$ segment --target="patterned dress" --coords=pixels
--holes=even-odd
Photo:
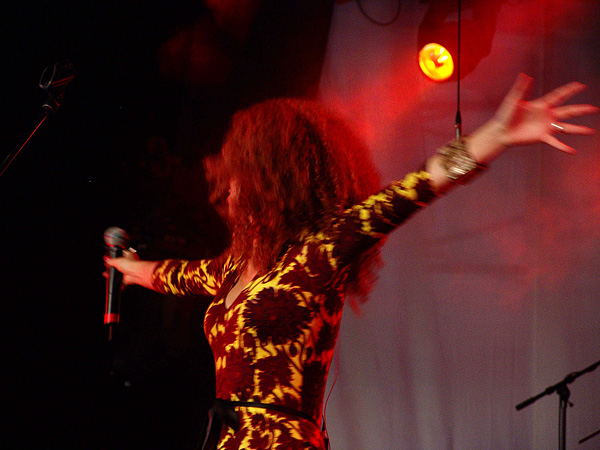
[[[185,261],[167,260],[160,263],[154,273],[153,284],[158,291],[179,295],[201,294],[215,296],[205,315],[204,328],[214,355],[216,370],[216,395],[218,399],[278,405],[314,418],[314,421],[284,412],[255,407],[239,406],[235,408],[240,418],[240,428],[236,431],[230,426],[222,426],[218,447],[223,450],[246,449],[313,449],[324,450],[324,442],[319,426],[326,380],[338,333],[344,302],[344,288],[350,262],[385,236],[413,213],[436,196],[426,172],[416,171],[344,212],[328,231],[308,236],[300,243],[288,247],[283,255],[267,272],[254,278],[228,308],[224,305],[227,294],[239,279],[238,266],[231,258],[219,266],[214,260]]]

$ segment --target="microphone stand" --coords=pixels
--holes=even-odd
[[[49,115],[57,111],[62,101],[66,87],[70,81],[74,78],[74,68],[70,61],[66,60],[47,67],[42,74],[40,79],[39,86],[48,93],[48,97],[42,106],[43,113],[39,116],[31,130],[14,148],[4,159],[0,166],[0,177],[5,172],[8,167],[37,131]]]
[[[556,392],[559,396],[559,450],[566,450],[566,418],[567,406],[569,403],[570,390],[568,389],[567,385],[572,383],[580,376],[588,372],[592,372],[600,365],[600,361],[599,361],[578,372],[574,372],[569,374],[560,382],[547,388],[542,392],[522,402],[515,407],[518,411],[530,405],[539,399],[545,396]]]
[[[579,440],[578,444],[581,444],[594,437],[598,435],[600,435],[600,430],[598,430],[593,433],[585,437],[580,440]]]

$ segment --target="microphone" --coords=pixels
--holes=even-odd
[[[46,67],[40,78],[39,87],[48,93],[49,97],[42,106],[45,111],[55,113],[62,102],[67,85],[75,78],[75,69],[70,60],[64,60],[53,65]]]
[[[113,326],[119,323],[120,315],[120,301],[123,275],[113,267],[108,267],[108,276],[106,284],[106,298],[105,307],[104,324],[109,325],[109,340],[112,340],[112,332]],[[117,227],[110,227],[104,231],[104,240],[106,245],[107,255],[113,258],[123,256],[123,250],[129,245],[129,237],[125,231]]]

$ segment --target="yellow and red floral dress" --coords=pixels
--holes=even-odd
[[[396,182],[359,204],[345,211],[332,226],[330,231],[307,236],[300,244],[291,245],[269,271],[254,278],[228,309],[225,305],[226,296],[236,283],[239,276],[237,264],[231,259],[219,265],[213,260],[184,261],[180,260],[167,260],[160,263],[154,273],[153,286],[161,292],[179,295],[207,294],[215,296],[204,318],[204,328],[214,355],[216,370],[216,395],[218,399],[276,405],[299,414],[249,406],[235,406],[240,420],[237,431],[229,425],[221,428],[218,450],[257,449],[325,449],[319,426],[326,380],[338,333],[344,302],[344,291],[349,262],[381,239],[418,209],[436,196],[426,172],[417,171]]]

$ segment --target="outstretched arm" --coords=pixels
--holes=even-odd
[[[124,285],[136,284],[158,292],[180,296],[187,295],[197,295],[214,296],[221,285],[225,276],[234,269],[233,259],[229,257],[226,261],[212,260],[196,260],[192,261],[182,260],[140,261],[137,254],[124,250],[123,257],[111,258],[105,255],[104,259],[106,267],[113,267],[123,274],[123,281]]]
[[[576,151],[558,139],[556,134],[573,134],[586,135],[593,134],[594,130],[584,126],[571,124],[563,121],[573,118],[598,113],[598,108],[587,104],[564,105],[565,102],[586,88],[581,83],[573,82],[562,86],[535,100],[524,101],[532,85],[533,79],[521,73],[514,84],[493,118],[472,134],[467,141],[467,150],[478,164],[486,166],[511,147],[540,143],[545,143],[561,151],[572,154]],[[431,175],[433,183],[443,192],[447,190],[453,185],[441,163],[442,159],[441,155],[435,155],[427,161],[427,170]]]
[[[532,79],[521,74],[503,101],[494,117],[465,140],[467,151],[475,162],[486,167],[510,147],[533,144],[542,142],[568,153],[575,153],[573,149],[557,139],[556,134],[591,134],[595,131],[585,126],[569,124],[565,120],[599,112],[597,107],[589,105],[563,105],[566,101],[586,87],[576,82],[567,84],[554,90],[540,98],[530,101],[524,100],[532,84]],[[338,233],[337,257],[343,261],[351,261],[355,256],[383,238],[420,208],[431,201],[440,193],[447,191],[458,182],[449,178],[444,163],[448,159],[437,153],[427,160],[425,170],[411,173],[401,180],[395,182],[349,210],[335,223]]]

